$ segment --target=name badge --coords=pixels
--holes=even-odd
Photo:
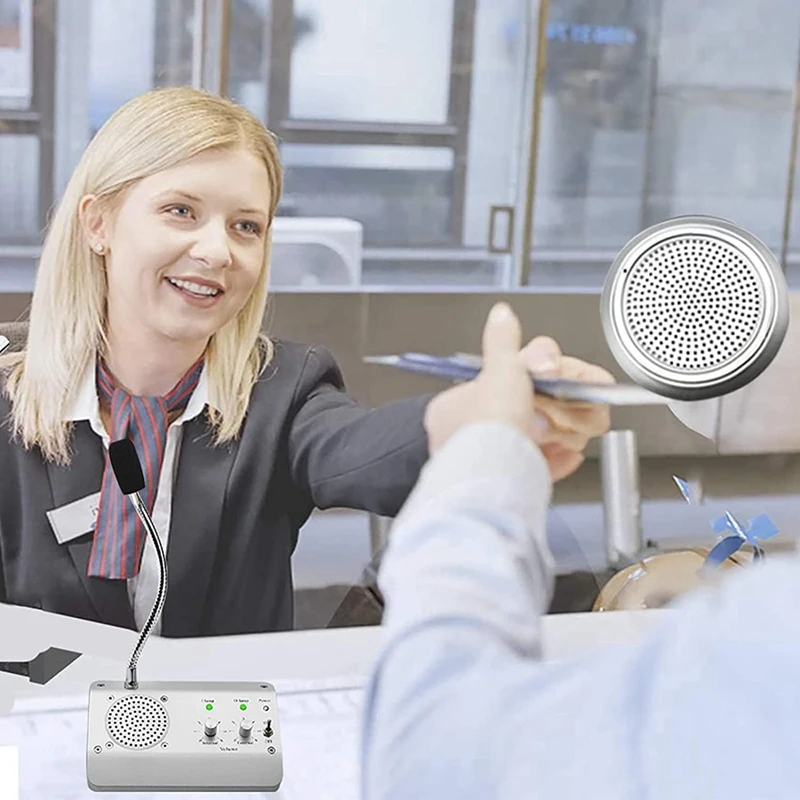
[[[59,508],[50,510],[46,512],[49,521],[58,542],[62,544],[88,533],[94,529],[99,508],[100,500],[100,492],[72,502]]]

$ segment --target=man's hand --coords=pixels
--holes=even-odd
[[[591,382],[614,383],[614,377],[601,368],[562,354],[556,342],[548,337],[537,337],[521,350],[522,330],[518,319],[507,304],[501,303],[493,308],[487,320],[483,336],[483,369],[475,380],[456,386],[437,395],[428,405],[425,420],[431,454],[435,452],[457,431],[470,424],[493,421],[513,425],[540,447],[547,461],[553,481],[561,480],[574,472],[584,460],[583,452],[590,438],[606,433],[611,423],[607,406],[561,401],[533,395],[530,373],[542,376],[556,376]]]
[[[483,367],[478,377],[469,382],[458,385],[437,395],[428,405],[425,420],[431,454],[441,448],[452,435],[462,428],[474,423],[485,422],[499,422],[515,426],[532,439],[534,438],[534,395],[529,374],[520,352],[522,334],[519,320],[507,304],[501,303],[494,306],[488,317],[483,334]]]
[[[559,481],[575,472],[585,460],[584,451],[590,439],[603,435],[610,429],[610,411],[608,406],[574,401],[562,401],[542,396],[536,396],[536,434],[535,439],[547,461],[553,482]],[[557,343],[549,337],[535,337],[519,354],[529,371],[541,377],[557,377],[590,383],[614,384],[616,379],[603,368],[572,357],[563,355]]]

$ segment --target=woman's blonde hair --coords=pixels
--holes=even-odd
[[[209,414],[216,444],[234,439],[241,428],[255,381],[272,357],[271,341],[261,332],[267,301],[271,224],[281,195],[283,179],[278,150],[272,134],[246,109],[222,97],[187,87],[156,89],[128,101],[110,117],[90,142],[69,182],[51,222],[42,250],[29,316],[26,350],[0,358],[6,377],[5,388],[12,405],[12,434],[27,448],[38,446],[46,459],[65,464],[70,460],[71,424],[65,418],[90,360],[106,350],[106,278],[104,260],[92,250],[79,220],[79,203],[86,194],[96,194],[101,203],[110,204],[138,180],[176,165],[205,151],[245,148],[264,161],[270,180],[271,203],[263,266],[254,290],[241,311],[211,338],[206,354],[206,368],[209,381]]]

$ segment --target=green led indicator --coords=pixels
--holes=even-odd
[[[241,703],[239,707],[243,711],[247,709],[247,705],[245,703]]]
[[[213,709],[213,704],[211,703],[207,703],[205,707],[209,711]]]

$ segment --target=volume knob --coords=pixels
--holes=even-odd
[[[210,718],[205,721],[204,728],[204,732],[207,737],[212,738],[216,736],[217,731],[218,723]]]
[[[253,726],[253,722],[244,719],[240,722],[239,729],[239,734],[240,738],[248,738],[252,731]]]

